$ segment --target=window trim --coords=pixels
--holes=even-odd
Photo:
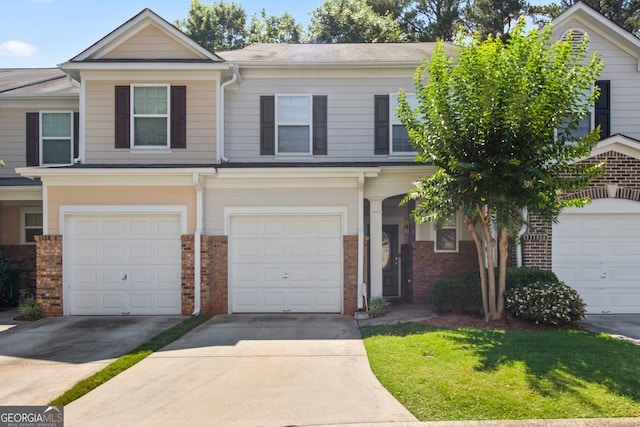
[[[38,135],[38,160],[39,166],[49,167],[73,165],[75,154],[74,144],[75,140],[74,129],[74,121],[75,119],[73,110],[40,110],[38,117],[38,128],[39,126]],[[63,140],[70,139],[70,163],[49,163],[45,164],[43,161],[44,155],[43,139],[52,140]],[[70,132],[69,137],[43,137],[43,132],[44,128],[43,123],[43,114],[68,114],[70,117]]]
[[[130,85],[130,141],[131,141],[129,149],[131,153],[140,153],[159,152],[164,153],[171,152],[171,84],[167,83],[135,83]],[[167,97],[167,114],[135,114],[135,89],[141,87],[162,87],[166,89]],[[135,134],[136,118],[165,118],[167,127],[166,132],[166,141],[165,145],[136,145]]]
[[[418,154],[415,150],[407,151],[395,151],[394,148],[393,129],[394,125],[400,125],[405,126],[400,123],[396,123],[394,122],[399,121],[394,108],[393,107],[395,98],[396,100],[400,92],[396,92],[394,93],[389,93],[389,155],[398,156],[414,156]],[[416,96],[416,94],[411,92],[406,92],[405,95],[411,95]]]
[[[276,93],[274,100],[274,108],[275,152],[275,156],[313,156],[313,119],[314,115],[313,108],[313,94],[287,93]],[[279,121],[279,114],[278,101],[280,97],[305,97],[308,99],[309,113],[309,120],[307,125],[309,129],[308,151],[304,152],[297,152],[293,153],[289,152],[281,152],[279,142],[279,126],[304,126],[297,123],[293,124],[281,123]]]
[[[21,207],[20,210],[20,244],[25,245],[35,245],[36,241],[32,242],[26,241],[26,229],[41,229],[44,234],[44,220],[43,209],[39,207]],[[40,227],[28,226],[26,224],[26,214],[39,213],[42,217],[42,224]]]
[[[453,224],[443,224],[442,226],[435,228],[434,233],[434,253],[459,253],[460,241],[459,213],[457,212],[452,214]],[[455,249],[438,249],[438,232],[441,230],[454,230],[455,234]]]

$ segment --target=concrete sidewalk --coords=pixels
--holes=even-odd
[[[162,426],[193,425],[222,426],[266,426],[343,424],[365,422],[383,425],[394,422],[416,422],[415,418],[381,386],[371,371],[356,323],[351,317],[336,315],[230,315],[212,319],[65,408],[65,426],[134,426],[145,425]]]
[[[0,310],[0,405],[44,405],[56,398],[69,389],[77,382],[99,371],[118,357],[133,349],[157,334],[182,321],[182,316],[130,316],[122,317],[84,316],[44,318],[33,322],[12,320],[18,315],[17,309]]]

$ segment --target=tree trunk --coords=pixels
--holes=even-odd
[[[486,242],[487,242],[486,254],[488,275],[488,291],[489,313],[489,320],[497,320],[496,292],[495,267],[494,257],[493,255],[495,244],[495,240],[491,234],[490,225],[490,215],[487,215],[487,218],[482,220],[482,227]]]
[[[489,311],[487,289],[487,285],[486,272],[484,266],[483,246],[480,238],[477,233],[473,220],[467,216],[465,220],[468,229],[475,243],[478,257],[478,263],[479,267],[481,291],[484,315],[485,317],[485,321],[489,321]]]
[[[505,226],[501,228],[498,248],[499,254],[499,274],[497,304],[497,313],[500,319],[504,317],[504,293],[506,285],[506,271],[508,255],[508,230]]]

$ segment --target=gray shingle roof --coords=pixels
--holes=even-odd
[[[71,84],[66,75],[62,70],[55,68],[39,68],[27,69],[13,68],[11,69],[0,69],[0,95],[33,95],[56,94],[79,94],[79,88]]]
[[[219,56],[230,62],[273,64],[321,64],[332,65],[339,64],[378,63],[382,64],[403,63],[420,63],[421,59],[429,59],[436,43],[358,43],[310,44],[269,44],[259,43],[251,45],[239,50],[218,52]],[[444,46],[448,54],[453,54],[454,44],[448,43]]]

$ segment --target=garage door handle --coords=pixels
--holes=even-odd
[[[283,279],[287,279],[288,277],[288,273],[285,273],[282,277]]]
[[[607,273],[606,272],[602,274],[601,277],[602,279],[603,277],[603,279],[607,277]]]
[[[121,279],[121,280],[125,281],[123,280],[127,280],[127,275],[126,273],[124,274],[123,275]]]

